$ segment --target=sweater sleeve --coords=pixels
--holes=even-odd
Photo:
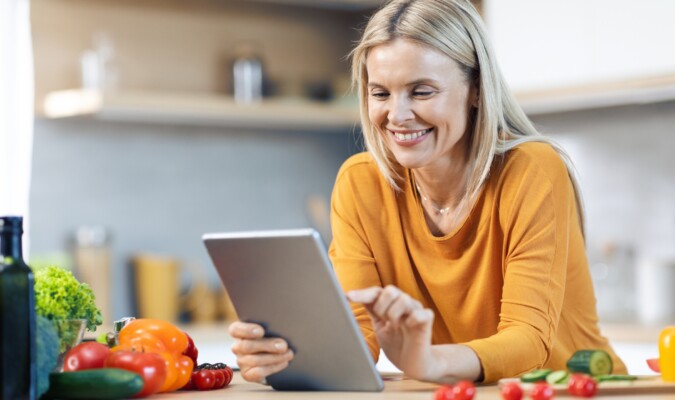
[[[493,382],[503,377],[516,376],[533,369],[542,367],[550,357],[563,303],[567,266],[567,251],[570,239],[571,229],[578,229],[574,190],[565,165],[552,149],[549,156],[523,166],[519,165],[506,166],[505,177],[499,196],[499,216],[504,235],[502,274],[504,278],[500,315],[497,333],[489,337],[471,341],[465,344],[474,350],[481,361],[485,382]]]
[[[371,250],[369,246],[365,230],[359,216],[356,198],[359,192],[358,185],[342,171],[338,175],[333,191],[331,206],[331,224],[333,235],[333,239],[329,249],[329,254],[337,277],[344,291],[382,285],[376,268],[376,264]],[[361,304],[352,303],[351,308],[373,358],[377,362],[379,357],[380,347],[369,316],[365,308]]]

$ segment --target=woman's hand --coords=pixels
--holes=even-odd
[[[373,320],[373,325],[380,345],[391,362],[408,376],[417,380],[437,381],[441,378],[442,372],[437,370],[439,365],[434,358],[431,343],[432,327],[434,316],[432,311],[423,307],[420,302],[414,299],[396,287],[390,285],[384,288],[375,287],[347,292],[347,296],[350,301],[363,304]]]
[[[232,350],[237,357],[237,363],[240,369],[241,376],[246,380],[251,382],[266,383],[266,377],[282,370],[287,367],[289,362],[293,359],[293,352],[289,349],[286,341],[280,338],[264,338],[264,330],[260,325],[251,323],[245,323],[240,321],[236,321],[231,324],[229,328],[229,334],[236,340],[232,346]]]

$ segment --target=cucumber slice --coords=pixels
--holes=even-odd
[[[550,369],[539,369],[523,374],[520,378],[522,382],[534,382],[545,381],[547,376],[553,371]]]
[[[589,374],[593,376],[602,375],[607,375],[611,374],[613,367],[612,359],[606,351],[602,350],[577,350],[567,362],[567,367],[570,372],[577,372]]]
[[[559,370],[552,372],[546,376],[546,382],[550,384],[562,384],[567,383],[567,382],[569,378],[569,374],[567,371],[563,370]]]
[[[636,375],[631,375],[607,374],[609,375],[599,375],[595,377],[594,377],[598,383],[605,381],[631,381],[639,379]]]

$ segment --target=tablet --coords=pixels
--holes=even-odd
[[[286,369],[268,377],[267,381],[274,388],[280,390],[369,391],[382,391],[383,383],[327,256],[326,250],[318,233],[312,229],[264,231],[204,234],[203,240],[214,265],[231,299],[240,320],[260,324],[266,329],[266,336],[284,338],[294,352],[294,358]]]

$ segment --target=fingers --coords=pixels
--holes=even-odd
[[[371,304],[376,301],[378,297],[383,290],[383,288],[379,287],[369,287],[369,288],[357,290],[353,290],[346,293],[346,295],[349,301],[359,303],[366,304]]]
[[[415,310],[411,312],[405,322],[406,327],[413,329],[422,326],[430,326],[434,319],[434,314],[432,310],[428,309],[424,309],[420,308]]]
[[[238,321],[232,323],[229,328],[229,333],[235,340],[232,346],[232,351],[237,357],[237,363],[241,371],[241,375],[245,380],[253,382],[264,382],[266,377],[282,370],[287,367],[289,363],[293,358],[293,352],[290,350],[286,341],[280,338],[264,338],[264,329],[257,324]]]
[[[281,357],[277,356],[274,358],[270,358],[263,356],[250,356],[250,358],[242,358],[238,359],[238,364],[240,368],[240,374],[247,381],[259,383],[264,383],[267,376],[278,372],[286,368],[293,357],[292,353],[290,350]],[[258,359],[253,359],[256,357],[261,357]],[[271,363],[264,363],[268,361]]]
[[[228,330],[231,337],[238,339],[256,339],[263,338],[264,334],[264,329],[260,325],[253,323],[248,323],[240,321],[235,321],[230,325]]]
[[[347,292],[347,296],[350,301],[363,303],[366,309],[373,318],[374,322],[381,324],[383,326],[390,325],[396,328],[400,326],[414,327],[420,324],[428,323],[430,315],[433,320],[433,313],[429,310],[425,311],[420,302],[414,299],[393,285],[389,285],[384,288],[375,287]],[[415,316],[411,321],[407,320],[415,313]]]

